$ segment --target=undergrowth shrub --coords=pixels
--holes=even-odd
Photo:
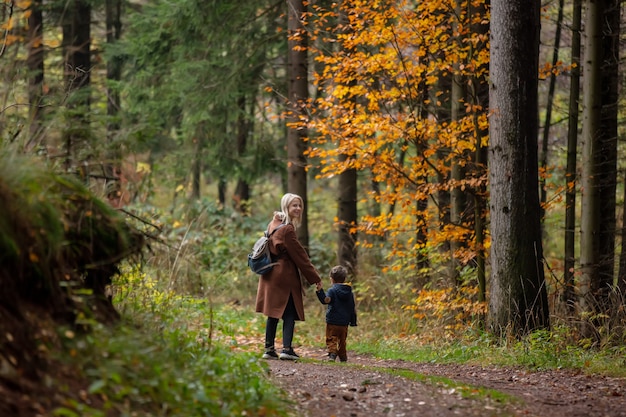
[[[256,292],[258,276],[250,271],[247,264],[247,256],[255,242],[263,233],[271,217],[271,211],[253,216],[244,216],[231,208],[220,207],[218,203],[205,199],[185,205],[181,205],[170,211],[164,211],[148,205],[138,205],[128,209],[132,214],[131,221],[139,226],[150,236],[151,256],[147,257],[144,269],[148,270],[160,287],[182,294],[209,297],[214,300],[231,303],[250,303]],[[319,233],[321,240],[311,239],[310,251],[313,264],[319,268],[322,275],[326,276],[328,271],[334,264],[334,239],[330,237],[331,233]]]
[[[148,206],[138,206],[133,208],[133,214],[139,218],[149,218],[151,223],[159,226],[152,229],[152,256],[146,259],[145,269],[150,271],[160,287],[182,294],[217,297],[221,295],[229,297],[240,293],[239,287],[244,286],[242,293],[249,293],[248,283],[251,273],[247,266],[247,254],[264,226],[257,220],[242,216],[231,209],[219,207],[216,203],[206,200],[201,200],[190,205],[178,207],[170,212],[160,211]]]
[[[410,313],[412,319],[417,320],[425,335],[429,333],[428,342],[433,344],[438,338],[453,339],[459,337],[468,327],[479,326],[487,311],[487,304],[477,300],[478,287],[466,285],[456,288],[447,287],[434,289],[426,288],[414,291],[417,295],[411,304],[403,306],[404,310]]]
[[[226,309],[215,309],[208,300],[176,293],[159,285],[158,281],[136,266],[128,265],[113,283],[114,303],[122,314],[123,324],[113,329],[98,327],[92,333],[80,338],[66,332],[64,339],[75,363],[91,383],[88,393],[98,395],[103,404],[95,405],[68,399],[66,406],[57,409],[54,415],[74,417],[81,416],[92,417],[109,415],[148,416],[162,415],[177,416],[227,416],[242,415],[289,416],[287,397],[267,379],[268,367],[256,354],[233,350],[232,339],[235,333],[250,331],[241,327],[251,325],[250,321],[239,318]]]
[[[234,354],[226,347],[213,344],[210,348],[199,332],[186,328],[171,327],[169,323],[164,323],[161,330],[148,332],[134,326],[121,326],[112,331],[101,328],[84,340],[74,343],[75,359],[91,382],[89,394],[99,394],[103,401],[101,411],[87,405],[73,402],[55,412],[55,416],[103,416],[112,411],[117,415],[152,416],[156,415],[187,416],[201,415],[220,416],[247,415],[286,415],[286,400],[283,394],[266,379],[267,369],[256,357],[246,353]]]

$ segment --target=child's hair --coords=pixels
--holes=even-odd
[[[280,211],[275,211],[273,212],[274,220],[280,221],[281,223],[285,223],[286,218],[287,220],[287,215],[284,213]]]
[[[330,276],[333,280],[334,282],[341,283],[345,282],[345,281],[347,274],[347,269],[340,265],[338,265],[333,267],[330,271]]]

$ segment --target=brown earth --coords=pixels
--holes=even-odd
[[[293,398],[295,415],[311,417],[366,417],[494,416],[611,417],[626,416],[626,379],[584,374],[580,372],[557,370],[531,372],[523,369],[447,364],[418,363],[396,360],[381,360],[349,352],[349,363],[327,362],[324,350],[302,348],[297,352],[305,359],[297,362],[274,360],[268,361],[272,379]],[[480,387],[506,394],[505,398],[477,394]],[[397,375],[404,370],[426,376],[426,379],[405,378]],[[452,385],[442,383],[431,377],[444,377],[453,381]],[[385,372],[383,368],[392,368],[396,373]]]

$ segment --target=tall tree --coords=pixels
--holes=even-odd
[[[43,18],[42,5],[42,0],[34,0],[31,4],[30,14],[28,18],[28,50],[27,63],[29,75],[28,80],[29,114],[29,137],[26,143],[25,150],[29,151],[41,144],[42,139],[41,135],[42,131],[42,108],[44,72]]]
[[[599,271],[600,259],[600,235],[601,216],[599,195],[601,174],[598,163],[601,146],[600,140],[602,116],[602,25],[604,11],[604,1],[585,0],[585,33],[583,75],[583,125],[581,141],[582,151],[582,167],[581,174],[582,196],[581,200],[580,255],[581,273],[579,281],[579,306],[582,313],[589,313],[597,310],[594,290],[600,281]],[[586,327],[586,334],[591,330]]]
[[[599,248],[598,282],[593,285],[600,308],[599,313],[608,313],[610,309],[610,296],[614,287],[615,267],[616,199],[618,143],[618,109],[620,78],[619,70],[620,52],[620,12],[622,0],[605,0],[602,21],[602,38],[601,43],[602,53],[601,76],[601,102],[599,148],[596,154],[597,171],[599,175],[598,184],[599,209],[601,222],[598,232]]]
[[[474,218],[474,228],[475,262],[477,273],[478,291],[478,299],[482,302],[486,302],[486,272],[485,263],[487,255],[486,246],[487,191],[485,181],[477,181],[473,188]],[[489,85],[487,81],[488,73],[488,63],[475,58],[470,61],[477,62],[477,66],[468,77],[468,102],[474,109],[489,109]],[[489,134],[487,123],[480,123],[479,112],[475,112],[472,116],[473,133],[475,146],[473,161],[473,168],[470,172],[477,179],[486,177],[488,153],[487,139]],[[486,49],[485,44],[487,43],[489,28],[484,19],[490,6],[488,0],[484,2],[470,3],[470,23],[471,31],[475,40],[471,49],[471,56],[480,56]]]
[[[573,4],[572,27],[572,44],[571,48],[572,66],[570,77],[570,86],[567,155],[566,173],[565,175],[566,185],[565,233],[564,246],[564,286],[562,300],[570,314],[575,313],[575,286],[574,277],[575,259],[576,197],[578,132],[579,110],[580,84],[581,23],[582,17],[582,0],[574,0]]]
[[[201,196],[201,186],[204,156],[203,153],[207,142],[206,123],[205,121],[199,121],[196,126],[196,130],[192,142],[196,149],[192,158],[191,175],[191,181],[192,185],[191,190],[191,200],[199,200]]]
[[[245,155],[249,135],[251,130],[252,120],[246,109],[247,100],[245,93],[242,92],[238,102],[239,110],[237,118],[237,154],[242,157]],[[238,210],[244,214],[249,214],[250,185],[246,179],[240,177],[238,180],[235,192],[238,203]]]
[[[356,225],[357,221],[357,170],[352,167],[348,167],[339,175],[338,182],[338,206],[337,215],[339,222],[338,247],[338,263],[347,267],[352,275],[354,274],[357,267],[357,250],[356,252],[357,229]],[[339,158],[348,164],[348,157],[344,155]]]
[[[63,47],[65,78],[65,88],[67,96],[66,104],[68,121],[64,136],[64,143],[66,155],[65,166],[66,170],[83,169],[83,163],[88,158],[84,153],[87,147],[90,134],[89,123],[91,64],[91,2],[86,0],[69,0],[64,10],[62,18]],[[88,173],[82,172],[83,177]]]
[[[120,127],[119,115],[121,104],[119,89],[117,85],[121,79],[122,73],[122,60],[120,56],[114,55],[107,60],[106,67],[107,86],[106,90],[107,106],[107,133],[108,157],[104,164],[105,181],[109,183],[107,194],[109,201],[115,205],[120,205],[122,193],[121,186],[121,150],[116,140]],[[105,0],[105,13],[106,39],[107,45],[112,46],[120,40],[122,33],[122,0]]]
[[[465,215],[467,207],[467,202],[466,195],[462,188],[453,184],[461,183],[465,175],[465,168],[462,164],[468,159],[465,155],[453,158],[450,175],[451,179],[452,187],[450,194],[450,222],[460,230],[467,224]],[[458,63],[453,77],[451,89],[451,119],[455,121],[461,120],[464,111],[463,104],[467,97],[465,90],[466,81],[465,77],[461,76],[458,67],[462,63]],[[450,241],[450,266],[452,276],[458,281],[461,263],[458,258],[458,253],[463,245],[463,239],[460,239],[455,236]],[[458,36],[458,42],[462,43],[462,38]],[[458,26],[457,22],[454,26]]]
[[[581,253],[580,304],[581,312],[589,314],[593,317],[608,313],[610,308],[610,296],[613,289],[614,271],[615,229],[616,225],[615,214],[617,171],[617,149],[619,66],[620,0],[609,0],[593,1],[585,1],[586,6],[584,63],[583,70],[583,134],[582,183],[583,187],[581,221]],[[592,331],[592,326],[585,326],[584,333],[590,335]]]
[[[489,171],[491,206],[491,285],[489,305],[489,324],[491,331],[498,335],[504,335],[508,330],[517,335],[550,325],[543,263],[538,186],[538,121],[537,84],[540,23],[540,0],[493,0],[491,4],[491,69],[490,106],[491,110]]]
[[[109,138],[115,134],[119,128],[120,95],[118,88],[112,88],[111,84],[116,84],[121,80],[122,72],[122,57],[113,55],[107,60],[106,73],[109,84],[107,90],[107,115],[109,116],[107,128]],[[122,0],[105,0],[106,38],[107,44],[113,45],[120,40],[122,33]]]
[[[540,192],[541,214],[541,221],[544,222],[545,210],[545,205],[547,201],[547,193],[546,182],[549,154],[549,136],[552,119],[552,114],[557,73],[554,70],[558,64],[562,24],[563,18],[564,0],[559,0],[555,33],[554,38],[554,45],[552,57],[552,70],[549,76],[549,86],[546,107],[545,120],[543,128],[543,132],[540,157],[540,168],[542,173],[540,177]]]
[[[288,80],[288,127],[287,131],[288,181],[288,191],[299,195],[303,199],[304,207],[302,215],[302,224],[298,231],[299,240],[307,248],[309,243],[308,222],[308,199],[306,161],[304,154],[306,148],[304,140],[307,136],[307,131],[301,124],[301,118],[306,116],[305,111],[308,98],[308,74],[307,55],[308,37],[307,32],[303,24],[303,20],[307,11],[307,0],[287,0],[288,12],[288,58],[287,62],[288,68],[287,72]]]
[[[357,254],[356,249],[358,213],[357,208],[358,189],[357,182],[357,171],[354,165],[354,160],[356,156],[354,152],[342,153],[339,157],[340,163],[344,165],[344,169],[340,173],[338,177],[338,187],[337,194],[338,204],[337,208],[338,228],[338,248],[337,253],[338,259],[338,263],[347,267],[353,276],[355,275],[357,264]],[[351,27],[349,23],[348,14],[350,13],[349,2],[341,1],[339,4],[339,32],[344,36],[350,36],[351,31]],[[344,52],[349,54],[353,48],[348,48],[344,45]],[[352,136],[346,140],[353,140]]]

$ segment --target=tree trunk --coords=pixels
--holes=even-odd
[[[201,190],[202,176],[204,165],[203,163],[204,159],[204,150],[206,146],[207,139],[206,122],[199,122],[195,130],[195,134],[192,141],[194,147],[195,147],[193,156],[192,171],[191,175],[192,179],[192,189],[190,198],[193,202],[199,200],[201,196]]]
[[[106,36],[107,44],[111,45],[116,43],[120,39],[122,31],[121,15],[122,11],[122,0],[106,0]],[[120,96],[118,90],[114,88],[107,87],[107,114],[109,117],[107,128],[108,132],[115,133],[119,128],[119,124],[118,115],[120,107]],[[114,81],[120,81],[122,72],[122,61],[117,55],[107,61],[107,80]]]
[[[626,307],[626,247],[622,242],[622,249],[620,254],[619,267],[619,271],[617,281],[617,286],[619,298],[618,298],[622,306]],[[621,235],[621,241],[626,243],[626,207],[623,212]],[[626,176],[624,179],[624,186],[626,190]]]
[[[337,217],[339,222],[338,239],[338,250],[337,252],[339,264],[347,267],[352,277],[356,277],[357,261],[357,252],[356,247],[357,235],[356,228],[358,220],[358,214],[357,203],[358,199],[357,170],[354,168],[347,168],[339,174],[338,183],[338,204]],[[347,16],[348,10],[344,6],[345,2],[339,1],[339,15],[338,24],[345,29],[339,30],[345,35],[349,34],[350,28]],[[340,160],[345,163],[354,158],[354,154],[350,155],[340,154]]]
[[[464,112],[463,101],[467,98],[465,88],[466,78],[457,73],[452,77],[451,94],[451,121],[457,121],[461,119]],[[450,196],[450,222],[453,228],[458,228],[463,227],[464,221],[463,214],[466,210],[467,206],[467,200],[465,192],[458,185],[451,187]],[[450,263],[449,267],[453,275],[455,284],[460,284],[460,264],[456,257],[458,251],[462,248],[463,242],[453,238],[450,242]],[[452,159],[450,178],[455,182],[461,181],[466,175],[465,168],[458,162],[465,159],[466,155],[460,155]],[[457,3],[456,10],[456,16],[462,16],[461,5]],[[454,26],[454,32],[458,31],[459,27],[459,22],[455,21]],[[459,38],[455,41],[459,46],[463,45],[464,40]],[[458,63],[455,72],[459,72],[461,63]]]
[[[485,235],[487,211],[486,197],[487,193],[486,184],[481,181],[473,191],[474,213],[474,230],[475,238],[477,279],[479,290],[478,299],[482,302],[486,302],[486,271],[485,267],[486,255]],[[481,178],[486,175],[487,170],[488,148],[483,143],[483,139],[489,135],[488,130],[482,129],[479,124],[478,115],[474,112],[474,118],[476,149],[474,157],[474,167],[472,171],[474,178]],[[468,84],[468,102],[483,109],[489,109],[489,84],[485,76],[473,75]],[[488,0],[476,6],[470,5],[470,15],[485,16],[490,6]],[[483,18],[476,23],[472,23],[471,33],[487,35],[489,31],[488,25],[483,23]],[[482,63],[483,67],[487,67],[489,63]]]
[[[31,5],[30,14],[28,18],[28,54],[27,59],[28,75],[29,119],[30,125],[29,132],[29,136],[26,142],[25,151],[30,152],[35,148],[44,145],[42,133],[42,106],[43,92],[44,70],[43,26],[42,0],[34,0]]]
[[[353,168],[344,170],[339,176],[338,183],[338,208],[337,215],[339,223],[338,250],[338,263],[348,268],[351,274],[354,275],[357,267],[357,259],[356,244],[357,236],[356,232],[357,214],[357,171]],[[348,156],[342,155],[340,159],[347,160]]]
[[[517,336],[539,328],[549,327],[549,315],[543,263],[538,185],[538,168],[537,141],[538,123],[537,82],[540,15],[540,4],[538,0],[498,0],[491,3],[491,86],[490,91],[491,121],[490,158],[491,234],[492,238],[491,253],[492,274],[490,297],[489,325],[492,332],[502,337],[509,331]]]
[[[80,163],[86,160],[86,155],[82,154],[85,149],[89,135],[89,122],[91,57],[90,53],[91,37],[90,29],[91,19],[91,7],[90,2],[81,0],[74,0],[69,2],[62,21],[64,65],[65,69],[65,87],[67,95],[66,104],[68,111],[68,126],[64,134],[65,149],[66,153],[65,167],[67,171],[78,169],[85,180],[88,173],[84,171],[84,165]]]
[[[307,34],[300,21],[307,10],[306,0],[288,0],[287,4],[288,24],[288,115],[287,144],[288,168],[288,191],[297,194],[302,198],[304,207],[302,214],[302,223],[298,230],[298,237],[302,245],[307,249],[309,244],[308,223],[308,207],[306,161],[304,154],[305,146],[304,140],[307,135],[307,131],[300,123],[300,116],[305,116],[304,109],[308,96],[307,51]]]
[[[224,208],[226,205],[227,182],[224,177],[219,177],[217,186],[218,192],[218,200],[221,207]]]
[[[605,0],[605,7],[602,20],[602,34],[601,105],[599,148],[595,156],[596,171],[599,175],[598,182],[599,211],[600,225],[598,233],[599,245],[599,259],[598,282],[592,285],[594,295],[599,305],[599,313],[610,313],[611,305],[610,298],[614,286],[615,262],[616,196],[617,174],[617,159],[619,68],[620,0]]]
[[[601,130],[601,69],[602,57],[601,48],[603,12],[601,2],[594,0],[586,0],[585,45],[585,53],[583,65],[583,127],[581,140],[582,154],[581,185],[582,185],[581,214],[580,254],[581,274],[579,280],[579,306],[581,313],[591,312],[595,310],[592,289],[593,283],[599,281],[598,273],[599,257],[599,244],[600,216],[598,186],[599,173],[597,172],[596,155],[599,145],[599,134]],[[590,329],[586,328],[585,334],[589,335]]]
[[[415,223],[416,227],[415,240],[417,249],[414,259],[417,270],[421,278],[428,281],[430,273],[430,261],[427,254],[423,249],[427,247],[428,237],[428,197],[423,197],[415,201]],[[427,101],[429,98],[429,90],[427,84],[422,82],[418,87],[421,93],[415,101],[417,105],[412,111],[418,112],[415,118],[425,120],[429,117]],[[416,154],[423,156],[427,147],[427,140],[419,131],[416,137],[411,141],[414,145]],[[427,175],[419,175],[416,179],[416,184],[427,185],[429,180]],[[398,165],[403,167],[406,152],[402,152],[400,156],[401,164]],[[420,165],[427,164],[425,160],[419,162]]]
[[[240,92],[241,96],[238,101],[238,105],[239,111],[237,121],[237,153],[239,157],[243,157],[247,148],[248,138],[250,131],[250,124],[246,109],[247,102],[246,95],[242,92]],[[240,174],[235,191],[235,201],[237,201],[237,205],[236,209],[245,216],[250,215],[250,187],[248,181]]]
[[[551,124],[551,119],[556,81],[556,74],[551,71],[549,82],[548,95],[547,99],[545,120],[543,130],[542,145],[540,163],[540,167],[542,171],[540,178],[540,217],[542,224],[545,216],[545,205],[547,201],[546,176],[548,167],[549,151],[549,136]],[[559,0],[558,11],[554,41],[554,45],[552,61],[552,67],[555,68],[558,62],[563,14],[564,0]]]
[[[454,89],[453,73],[439,74],[437,84],[430,89],[429,101],[432,105],[430,110],[436,119],[442,123],[449,124],[452,118],[453,108],[455,104],[454,99],[459,100],[459,97],[453,97],[453,92],[457,93],[459,91]],[[445,236],[449,227],[453,226],[451,214],[451,208],[452,192],[450,188],[439,187],[437,194],[438,228],[440,233]],[[452,164],[449,157],[453,151],[450,147],[439,144],[436,151],[437,164],[440,168],[436,170],[436,183],[442,185],[451,183]],[[449,239],[445,239],[438,248],[441,258],[449,261],[442,268],[442,273],[449,286],[456,286],[456,271],[452,248],[453,242]],[[452,27],[447,34],[452,35]],[[434,59],[442,59],[441,56]]]
[[[570,87],[569,110],[566,179],[566,195],[564,257],[564,286],[562,300],[566,307],[567,312],[572,315],[575,311],[575,285],[574,281],[575,259],[576,198],[576,176],[579,109],[580,83],[581,20],[582,14],[582,0],[574,0],[572,23],[572,45],[571,49],[572,61],[572,67],[570,79]]]
[[[107,160],[104,164],[105,181],[110,182],[107,187],[107,196],[110,202],[116,207],[122,204],[121,197],[122,193],[120,180],[122,156],[120,147],[115,144],[117,134],[119,133],[120,124],[119,120],[120,100],[120,96],[117,88],[107,87],[107,138],[109,147]],[[106,24],[106,37],[108,46],[114,44],[121,38],[121,15],[122,11],[121,0],[106,0],[105,6]],[[120,81],[122,70],[122,63],[120,58],[116,56],[107,61],[106,71],[107,81],[111,81],[115,82]]]

